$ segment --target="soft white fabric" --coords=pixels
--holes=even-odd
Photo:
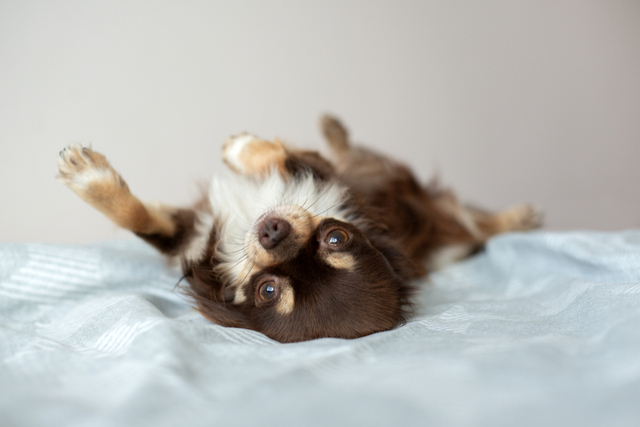
[[[416,317],[403,327],[355,340],[325,339],[283,346],[255,332],[217,326],[201,318],[174,288],[181,275],[164,267],[162,258],[141,243],[130,241],[82,246],[59,246],[35,244],[2,244],[0,248],[0,426],[14,426],[334,426],[449,426],[466,425],[489,426],[640,426],[640,231],[613,233],[543,233],[507,235],[491,240],[485,252],[432,276],[420,294]]]

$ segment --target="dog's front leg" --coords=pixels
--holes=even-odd
[[[244,175],[259,178],[265,178],[268,174],[276,172],[288,177],[294,177],[303,173],[312,173],[317,179],[327,180],[333,177],[334,173],[333,166],[317,152],[293,149],[287,146],[277,139],[270,142],[247,133],[231,137],[226,140],[222,148],[223,160],[234,172]]]
[[[194,226],[194,212],[189,209],[179,209],[159,204],[144,203],[132,194],[126,183],[114,168],[110,165],[105,156],[88,148],[76,144],[62,150],[58,157],[59,174],[57,178],[65,184],[81,198],[121,227],[130,230],[163,252],[169,254],[177,253],[189,236]]]

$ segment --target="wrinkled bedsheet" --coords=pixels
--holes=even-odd
[[[615,233],[586,232],[511,234],[492,239],[484,252],[433,275],[422,285],[414,319],[400,328],[354,340],[328,339],[282,345],[256,332],[217,326],[200,317],[176,287],[181,274],[166,267],[162,258],[144,244],[130,240],[79,246],[32,244],[0,244],[0,426],[14,426],[331,426],[361,425],[366,426],[640,426],[640,230]]]

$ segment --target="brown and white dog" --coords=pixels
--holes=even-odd
[[[478,250],[488,238],[498,233],[535,228],[541,223],[538,211],[528,205],[520,205],[496,214],[460,204],[451,192],[419,184],[406,166],[366,149],[353,146],[344,127],[335,118],[323,117],[322,130],[335,156],[331,162],[314,152],[293,149],[276,140],[272,142],[247,134],[229,138],[223,145],[223,160],[237,175],[214,178],[207,195],[190,208],[177,208],[142,202],[131,193],[127,185],[102,154],[80,146],[69,146],[60,153],[58,178],[83,199],[120,226],[130,230],[169,257],[180,261],[192,296],[203,316],[219,325],[253,329],[281,342],[293,342],[324,337],[354,338],[393,328],[407,320],[413,287],[410,282],[447,262],[462,258]]]

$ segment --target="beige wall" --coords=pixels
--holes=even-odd
[[[92,143],[94,148],[107,154],[135,192],[143,198],[184,204],[197,194],[194,183],[221,169],[219,145],[227,135],[247,130],[266,137],[278,136],[309,147],[321,142],[315,127],[318,113],[329,110],[342,116],[357,138],[409,162],[424,180],[439,170],[444,183],[453,186],[464,199],[495,209],[526,199],[545,208],[549,229],[617,229],[640,226],[640,2],[636,0],[566,1],[487,1],[351,1],[105,2],[0,2],[0,241],[84,242],[125,236],[55,180],[57,152],[71,142]]]

